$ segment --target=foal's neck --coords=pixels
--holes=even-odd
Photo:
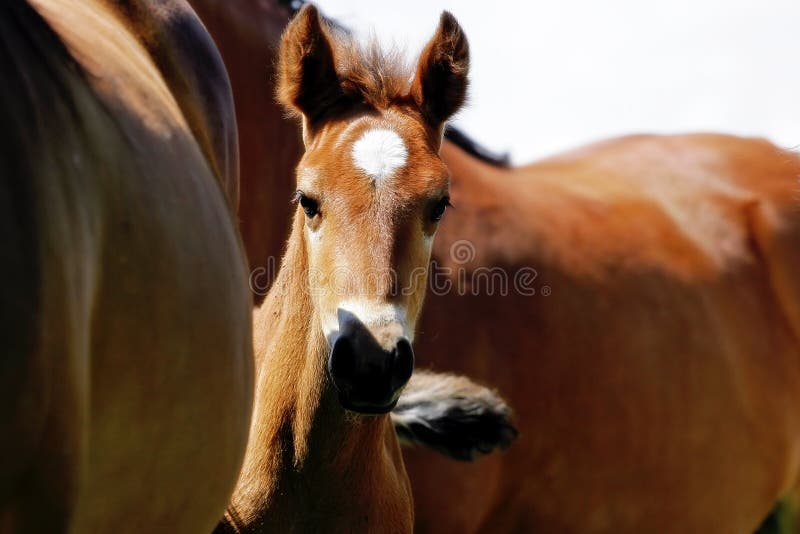
[[[328,347],[320,328],[310,296],[305,246],[302,239],[303,220],[297,218],[280,271],[268,297],[254,315],[256,370],[256,396],[250,439],[241,476],[228,513],[239,523],[259,525],[258,530],[269,531],[274,528],[298,531],[334,527],[364,529],[372,522],[363,515],[377,512],[374,501],[378,492],[381,500],[392,499],[391,492],[398,492],[397,498],[411,499],[397,439],[388,416],[363,417],[350,414],[342,408],[328,379],[325,365]]]

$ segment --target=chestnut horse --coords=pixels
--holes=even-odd
[[[434,234],[449,202],[449,174],[438,155],[445,121],[462,105],[467,90],[468,46],[454,17],[444,12],[437,30],[421,56],[413,76],[399,62],[373,48],[364,52],[344,37],[333,35],[310,4],[301,10],[283,35],[279,65],[279,99],[285,107],[301,119],[305,151],[297,168],[296,210],[287,247],[277,279],[254,319],[257,376],[254,414],[244,467],[220,532],[412,532],[414,508],[398,440],[388,413],[396,406],[401,390],[411,377],[414,361],[412,342],[426,287],[426,276]]]
[[[440,154],[451,170],[453,211],[443,221],[432,252],[438,275],[456,286],[484,267],[501,267],[507,276],[536,273],[533,286],[505,295],[471,289],[429,296],[415,345],[419,360],[496,383],[516,407],[522,435],[511,451],[464,467],[421,449],[404,453],[415,496],[416,523],[418,531],[455,532],[500,531],[751,532],[796,480],[800,440],[798,434],[800,287],[792,275],[800,263],[797,156],[761,140],[715,135],[629,137],[608,141],[527,166],[508,169],[484,163],[445,140]],[[269,77],[261,73],[273,64],[270,52],[288,12],[272,3],[232,0],[216,10],[193,0],[218,42],[231,73],[242,135],[243,192],[272,191],[272,201],[262,192],[243,199],[241,217],[245,227],[273,230],[291,187],[291,167],[265,150],[277,139],[286,155],[300,146],[270,99]],[[281,241],[249,240],[244,233],[252,268],[260,268],[281,249]]]
[[[532,265],[537,273],[534,297],[520,293],[431,297],[420,330],[447,342],[447,349],[428,353],[439,367],[472,374],[498,385],[516,409],[521,437],[506,456],[486,458],[473,470],[457,469],[422,451],[407,462],[417,498],[419,530],[449,531],[676,532],[752,532],[797,479],[800,456],[800,284],[794,275],[800,262],[799,157],[762,140],[707,134],[672,136],[633,136],[604,142],[524,167],[507,169],[489,167],[449,145],[441,152],[452,173],[451,197],[456,208],[441,229],[433,254],[443,268],[466,271],[467,280],[480,267],[501,265],[509,274]],[[454,507],[424,481],[449,480],[470,506]],[[474,255],[453,259],[447,247],[467,238]],[[478,316],[493,318],[464,331],[459,325]],[[420,335],[420,351],[434,345]]]
[[[0,519],[1,532],[208,532],[217,524],[236,481],[245,450],[252,397],[251,297],[248,293],[245,260],[228,201],[237,195],[236,129],[229,82],[217,51],[196,15],[181,1],[111,3],[99,0],[9,0],[0,4],[0,194],[4,295],[0,305],[4,345],[0,368]]]

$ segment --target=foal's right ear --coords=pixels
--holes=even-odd
[[[302,114],[307,125],[313,125],[321,119],[325,112],[338,105],[345,97],[336,71],[333,50],[327,32],[323,27],[316,6],[307,3],[288,25],[282,37],[280,48],[277,91],[278,100],[291,112]]]

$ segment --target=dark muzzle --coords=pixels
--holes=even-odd
[[[340,312],[339,322],[340,329],[334,339],[328,362],[329,374],[338,392],[341,404],[348,410],[364,414],[381,414],[389,412],[394,408],[401,390],[411,377],[414,363],[414,356],[410,342],[404,337],[399,337],[392,348],[386,349],[378,343],[369,330],[357,317],[347,312]]]

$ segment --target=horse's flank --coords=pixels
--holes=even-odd
[[[440,232],[437,248],[441,266],[471,272],[481,266],[502,265],[513,275],[515,269],[534,267],[536,295],[430,296],[422,329],[450,342],[427,362],[496,383],[517,408],[522,436],[506,457],[490,459],[471,472],[434,461],[424,452],[410,451],[406,461],[418,500],[418,528],[435,531],[444,519],[457,531],[475,531],[487,525],[504,531],[560,525],[568,530],[602,530],[611,524],[627,531],[655,528],[656,517],[667,517],[676,506],[675,529],[755,528],[774,503],[796,481],[800,442],[800,421],[793,414],[800,390],[800,350],[797,339],[800,289],[788,272],[799,262],[800,218],[797,196],[800,158],[763,140],[699,134],[679,136],[634,136],[605,142],[524,167],[504,171],[481,163],[449,145],[442,152],[453,174],[453,203],[458,206]],[[474,506],[453,508],[430,490],[430,478],[451,480]],[[467,235],[476,254],[467,264],[455,264],[447,249]],[[478,311],[504,320],[479,324],[465,336],[460,324]],[[493,498],[508,505],[500,508],[470,488],[487,480],[494,480]],[[708,488],[698,481],[725,479],[728,483]],[[616,489],[603,482],[613,478],[621,484]],[[422,346],[434,347],[432,340],[421,338]]]

